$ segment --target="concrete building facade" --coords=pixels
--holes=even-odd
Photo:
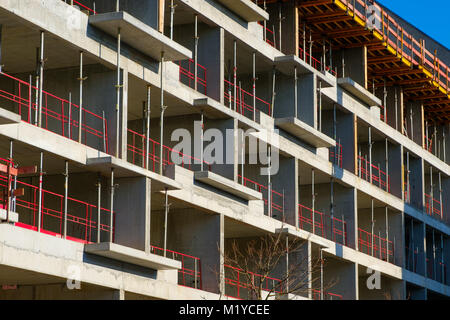
[[[447,49],[428,51],[427,40],[408,32],[408,23],[394,19],[387,10],[372,1],[328,0],[94,0],[0,0],[0,172],[2,193],[0,211],[0,299],[246,299],[246,275],[236,266],[226,264],[225,257],[235,239],[242,245],[268,235],[282,234],[284,239],[304,242],[308,291],[292,296],[277,286],[296,257],[281,259],[264,290],[278,289],[277,299],[448,299],[450,295],[450,142],[450,104]],[[249,161],[256,153],[250,141],[256,142],[268,157],[255,164]],[[311,261],[321,258],[321,276],[315,278]],[[268,175],[260,173],[270,164],[273,170],[275,159],[277,168]],[[369,286],[374,276],[379,278],[379,288]],[[191,137],[179,149],[183,133]],[[325,291],[323,281],[335,283]],[[218,160],[209,162],[206,153]]]

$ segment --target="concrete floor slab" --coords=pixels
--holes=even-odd
[[[309,144],[317,148],[328,147],[332,147],[336,146],[336,142],[331,138],[317,130],[300,120],[294,117],[290,117],[288,118],[281,118],[275,119],[275,125],[286,131]]]
[[[139,167],[128,162],[127,161],[110,156],[106,157],[88,158],[86,162],[87,168],[88,168],[96,172],[100,172],[107,176],[111,173],[111,169],[114,168],[115,177],[121,178],[126,177],[131,177],[146,176],[152,180],[152,192],[157,192],[166,188],[169,190],[177,190],[181,189],[181,185],[178,182],[174,181],[174,170],[166,170],[167,176],[163,176],[144,168]]]
[[[173,61],[186,60],[192,58],[192,52],[144,23],[135,18],[126,12],[114,12],[95,15],[89,17],[89,23],[93,26],[116,38],[120,27],[122,41],[158,61],[161,61],[161,52],[164,52],[165,61]]]
[[[84,248],[85,252],[124,262],[141,266],[157,270],[168,270],[181,269],[181,263],[182,262],[160,256],[135,249],[119,245],[114,243],[105,242],[103,243],[87,244]]]
[[[21,119],[20,115],[2,108],[0,108],[0,125],[7,124],[18,123],[22,120]]]
[[[340,78],[337,82],[339,86],[343,87],[345,89],[359,99],[370,106],[381,106],[382,104],[381,100],[357,83],[350,78]]]
[[[262,193],[255,191],[251,189],[219,175],[209,171],[200,171],[194,173],[194,179],[237,196],[244,199],[249,200],[262,200]]]
[[[269,14],[261,8],[249,0],[218,0],[220,3],[243,18],[249,22],[253,22],[265,20],[269,20]]]

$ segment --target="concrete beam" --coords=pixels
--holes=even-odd
[[[346,90],[352,94],[357,98],[371,107],[374,106],[381,106],[382,104],[381,100],[371,93],[358,83],[354,81],[351,78],[347,77],[345,78],[341,78],[337,80],[338,85],[342,87]]]
[[[97,255],[124,262],[141,266],[157,270],[168,270],[181,269],[181,262],[163,257],[161,256],[149,253],[120,245],[114,243],[104,242],[105,243],[88,244],[84,246],[84,251],[88,253]]]
[[[251,189],[231,180],[226,178],[222,176],[209,171],[201,171],[199,172],[195,172],[194,179],[217,188],[244,199],[249,200],[262,200],[262,196],[261,192],[258,192]]]
[[[265,20],[269,20],[269,14],[261,8],[249,0],[218,0],[220,3],[244,19],[248,22],[255,22]]]
[[[164,52],[164,57],[166,61],[175,61],[184,60],[192,58],[192,52],[162,34],[144,23],[135,18],[126,12],[111,12],[89,16],[89,23],[93,26],[116,38],[120,27],[122,41],[126,43],[147,55],[158,61],[161,61],[161,52]]]
[[[0,108],[0,125],[16,123],[19,123],[21,120],[21,118],[19,114],[12,112],[2,108]]]
[[[337,143],[331,138],[317,130],[300,120],[294,117],[290,117],[288,118],[283,118],[275,119],[275,125],[304,141],[310,145],[317,148],[326,147],[334,147]]]

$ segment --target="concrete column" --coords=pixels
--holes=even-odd
[[[386,99],[387,105],[385,106],[387,114],[387,123],[392,127],[396,129],[400,132],[402,132],[404,115],[403,111],[404,109],[404,101],[403,92],[400,87],[386,87],[387,94]]]
[[[346,114],[339,112],[337,115],[337,121],[336,125],[338,141],[340,139],[341,142],[343,155],[342,156],[342,162],[343,168],[353,173],[357,172],[356,171],[356,117],[351,114]]]
[[[358,48],[349,48],[334,52],[333,65],[338,66],[338,70],[341,70],[339,77],[342,77],[342,69],[344,72],[344,77],[348,77],[350,78],[365,88],[368,89],[367,81],[368,77],[367,70],[367,47],[362,47]],[[344,60],[344,67],[342,65]]]
[[[282,18],[283,16],[282,25],[282,43],[281,50],[284,54],[289,55],[297,55],[299,46],[299,13],[296,4],[297,1],[291,0],[287,2],[283,2],[282,9]]]
[[[400,145],[395,145],[389,142],[388,149],[388,165],[389,169],[390,189],[392,194],[402,199],[403,181],[403,174],[402,170],[403,166],[403,147]]]
[[[424,185],[425,187],[424,178],[424,163],[423,159],[414,158],[410,156],[410,180],[411,186],[410,184],[411,194],[411,205],[417,208],[423,208],[424,204]]]
[[[131,247],[139,250],[143,250],[149,252],[150,238],[150,212],[149,207],[151,199],[150,193],[151,183],[149,179],[140,177],[134,178],[117,178],[116,180],[119,186],[115,193],[114,206],[116,214],[115,219],[115,243]]]
[[[298,227],[298,205],[299,201],[298,196],[298,160],[294,158],[289,158],[280,157],[279,172],[271,178],[273,189],[280,193],[284,193],[284,212],[285,222],[291,225]],[[273,218],[282,219],[281,215],[274,209],[273,214]]]
[[[298,81],[298,85],[299,91],[298,95],[299,99],[299,110],[298,114],[299,119],[303,121],[313,127],[317,129],[318,124],[317,109],[317,102],[318,98],[317,89],[317,77],[313,74],[307,75],[300,75]],[[292,95],[294,92],[292,89]]]

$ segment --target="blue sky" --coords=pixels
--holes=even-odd
[[[376,0],[413,25],[417,28],[448,48],[450,48],[450,0],[430,0],[426,1],[422,0]]]

